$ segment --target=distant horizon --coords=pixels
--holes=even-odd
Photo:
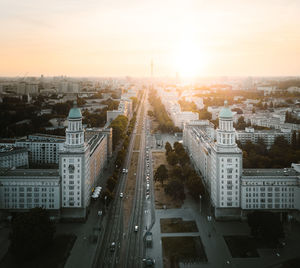
[[[300,74],[298,75],[212,75],[193,77],[185,77],[168,76],[144,76],[122,75],[100,75],[96,76],[90,75],[83,76],[61,75],[47,75],[41,74],[39,75],[28,75],[24,76],[20,75],[12,76],[14,75],[0,75],[0,79],[7,78],[21,78],[25,79],[32,78],[41,78],[41,75],[43,75],[43,78],[59,78],[57,77],[66,78],[130,78],[157,79],[168,78],[175,79],[177,78],[187,80],[192,80],[206,78],[299,78],[300,80]]]

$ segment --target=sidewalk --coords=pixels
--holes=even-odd
[[[200,206],[188,195],[182,207],[178,209],[155,210],[156,221],[151,231],[153,234],[153,248],[146,248],[146,257],[151,257],[155,259],[157,267],[163,267],[162,245],[161,238],[168,236],[200,236],[208,259],[208,263],[186,264],[180,264],[180,267],[187,267],[191,268],[202,267],[213,267],[220,268],[224,267],[247,268],[263,268],[270,265],[282,262],[300,255],[299,247],[300,241],[300,226],[294,226],[287,235],[286,240],[287,244],[285,248],[277,250],[269,249],[257,249],[260,257],[254,258],[232,258],[223,236],[226,235],[249,235],[250,231],[247,222],[232,221],[230,222],[218,222],[213,219],[209,223],[205,210],[200,214]],[[181,218],[184,220],[195,220],[198,228],[199,232],[195,233],[161,233],[160,226],[160,218]],[[280,253],[279,257],[275,256],[276,252]],[[211,233],[211,237],[207,235]]]

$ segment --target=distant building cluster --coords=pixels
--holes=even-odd
[[[275,129],[267,130],[254,130],[256,129],[250,127],[246,127],[245,130],[237,130],[236,133],[236,139],[240,141],[242,145],[243,144],[246,144],[248,140],[255,144],[256,142],[257,144],[259,140],[263,141],[267,148],[269,150],[274,143],[277,137],[282,136],[283,136],[288,143],[291,143],[292,137],[293,132],[289,129],[283,129],[279,130]]]
[[[116,118],[120,115],[124,115],[125,116],[129,119],[131,118],[132,114],[132,100],[128,99],[121,99],[117,110],[115,110],[107,111],[107,124],[109,124]]]
[[[199,114],[195,112],[187,111],[182,111],[180,106],[178,102],[179,97],[177,92],[175,91],[166,91],[163,89],[159,89],[158,92],[162,102],[164,105],[168,114],[176,127],[183,129],[185,123],[189,122],[192,120],[198,120],[199,118]],[[198,98],[198,104],[201,108],[201,102]],[[203,106],[203,102],[202,100],[202,104]]]
[[[183,133],[183,144],[187,149],[193,162],[202,175],[213,206],[216,218],[244,218],[249,211],[265,209],[283,212],[287,212],[296,218],[300,218],[300,165],[293,164],[291,168],[281,169],[243,169],[242,164],[242,151],[238,148],[235,140],[236,136],[243,142],[249,139],[256,142],[259,137],[263,138],[267,145],[270,146],[277,135],[285,135],[289,138],[290,132],[282,133],[275,130],[268,132],[257,132],[252,129],[242,132],[236,132],[233,126],[233,114],[226,104],[219,113],[219,127],[215,130],[213,124],[206,120],[192,121],[185,125]]]

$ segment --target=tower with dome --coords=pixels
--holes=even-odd
[[[187,148],[192,159],[196,167],[200,170],[211,201],[213,212],[216,218],[240,218],[240,181],[242,173],[242,152],[238,147],[235,140],[235,130],[233,126],[233,114],[228,105],[226,100],[219,114],[219,125],[217,129],[214,128],[214,125],[207,120],[200,120],[191,122],[185,125],[183,136],[183,145]]]

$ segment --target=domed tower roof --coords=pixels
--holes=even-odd
[[[228,103],[225,99],[224,103],[224,107],[221,110],[219,114],[219,118],[229,119],[233,117],[233,114],[231,110],[230,109],[229,107],[228,109]]]
[[[69,112],[68,118],[71,119],[77,119],[82,118],[82,116],[80,108],[77,107],[77,103],[78,102],[74,101],[73,108],[71,108],[71,110]]]

